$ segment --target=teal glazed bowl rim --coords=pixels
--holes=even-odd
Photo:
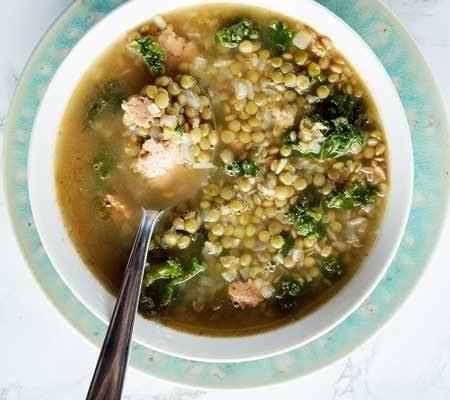
[[[385,7],[376,1],[348,1],[345,5],[326,0],[320,2],[341,17],[365,39],[376,53],[396,84],[407,113],[412,133],[415,161],[415,189],[412,208],[405,236],[396,257],[384,279],[366,302],[335,329],[305,346],[285,354],[262,360],[236,364],[224,363],[205,363],[185,360],[155,352],[138,344],[134,345],[130,361],[133,366],[156,377],[186,385],[216,388],[244,388],[278,383],[312,372],[347,354],[376,332],[401,305],[419,278],[436,245],[436,232],[442,229],[448,203],[448,168],[449,164],[448,127],[444,110],[433,79],[420,53],[402,28]],[[30,267],[36,278],[54,304],[85,337],[99,346],[105,331],[105,325],[87,310],[73,295],[57,274],[42,247],[31,216],[26,180],[28,142],[32,124],[41,96],[63,57],[97,18],[102,18],[121,1],[76,1],[51,28],[32,55],[19,83],[8,117],[8,132],[5,139],[5,184],[12,222],[19,242]]]

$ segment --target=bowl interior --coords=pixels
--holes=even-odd
[[[389,198],[377,241],[360,269],[346,286],[328,302],[301,320],[273,331],[253,336],[230,338],[210,338],[179,332],[144,319],[138,315],[135,326],[135,339],[151,348],[176,356],[205,361],[240,361],[260,358],[286,351],[309,342],[335,326],[352,312],[366,298],[382,277],[396,252],[405,228],[411,202],[413,183],[413,160],[409,129],[404,111],[394,86],[383,67],[366,43],[349,27],[331,12],[311,0],[300,0],[296,2],[267,0],[245,0],[246,4],[272,9],[305,22],[318,31],[330,37],[339,51],[350,61],[365,83],[375,102],[385,129],[389,148],[390,186]],[[166,12],[175,8],[195,5],[202,2],[191,0],[172,0],[169,5],[145,0],[133,0],[120,7],[91,29],[72,50],[56,73],[42,101],[34,124],[30,148],[28,177],[30,197],[34,219],[43,244],[51,260],[68,286],[92,312],[105,322],[109,320],[114,304],[114,299],[95,278],[79,257],[64,227],[61,213],[57,203],[54,176],[54,154],[59,125],[66,106],[74,89],[86,70],[101,52],[122,34],[157,14]],[[242,0],[230,0],[226,3],[242,4]],[[223,3],[211,0],[203,3]]]

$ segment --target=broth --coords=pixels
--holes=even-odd
[[[74,91],[61,123],[55,161],[58,199],[69,235],[85,263],[108,290],[117,294],[139,222],[141,207],[160,208],[175,206],[158,226],[144,283],[141,310],[145,315],[175,328],[201,334],[222,336],[252,334],[283,325],[308,313],[330,298],[351,278],[372,247],[384,210],[388,185],[387,149],[381,123],[366,88],[348,62],[332,46],[331,40],[321,36],[303,23],[264,9],[229,5],[210,5],[176,11],[156,18],[117,40],[87,71]],[[147,177],[139,165],[157,144],[172,143],[189,151],[189,162],[177,164],[161,177]],[[130,43],[148,35],[160,38],[159,45],[164,48],[161,30],[169,38],[167,43],[178,45],[173,55],[167,47],[166,71],[157,78],[136,53],[130,50]],[[157,105],[156,94],[168,94],[169,104],[164,115],[177,115],[177,129],[153,127],[163,117],[151,118],[153,125],[136,127],[131,111],[124,111],[135,100]],[[175,260],[186,274],[200,265],[190,280],[176,284],[167,277],[149,285],[152,265],[160,267]],[[166,293],[169,287],[171,302],[148,306],[156,294]],[[239,38],[227,34],[240,24]],[[144,143],[149,143],[149,152],[143,150]],[[202,105],[195,109],[197,98]],[[214,110],[216,127],[210,110]],[[195,50],[192,58],[187,49]]]

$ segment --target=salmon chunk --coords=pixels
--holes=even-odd
[[[135,166],[135,170],[149,178],[152,178],[166,174],[171,169],[183,163],[184,159],[182,153],[179,143],[173,139],[164,141],[157,141],[153,139],[147,139],[144,143]]]
[[[154,120],[162,115],[162,112],[150,98],[143,96],[131,96],[128,100],[123,102],[121,106],[125,113],[123,118],[126,125],[130,126],[133,125],[144,128],[149,128]]]
[[[169,57],[168,61],[170,65],[176,63],[183,61],[191,62],[198,54],[198,50],[194,42],[189,42],[183,37],[176,34],[173,29],[173,25],[168,25],[158,36],[158,41],[161,46],[167,51]]]
[[[264,300],[264,298],[260,290],[256,287],[255,280],[250,279],[245,282],[238,280],[232,282],[228,289],[228,293],[232,301],[235,306],[242,309],[255,307]]]

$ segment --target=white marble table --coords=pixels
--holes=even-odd
[[[181,388],[157,381],[131,369],[127,377],[124,399],[135,400],[173,400],[245,398],[249,400],[256,399],[283,398],[323,399],[438,400],[450,399],[450,306],[450,229],[448,223],[433,261],[416,290],[401,310],[377,337],[346,358],[317,373],[285,385],[243,393],[211,392]],[[75,331],[57,312],[34,281],[19,251],[6,218],[4,198],[0,197],[0,400],[32,400],[43,399],[72,400],[84,398],[98,351]],[[0,0],[0,137],[4,132],[4,121],[17,79],[32,49],[47,28],[71,0]],[[430,64],[444,96],[447,106],[450,105],[450,30],[447,22],[450,11],[450,0],[385,0],[415,38]]]

